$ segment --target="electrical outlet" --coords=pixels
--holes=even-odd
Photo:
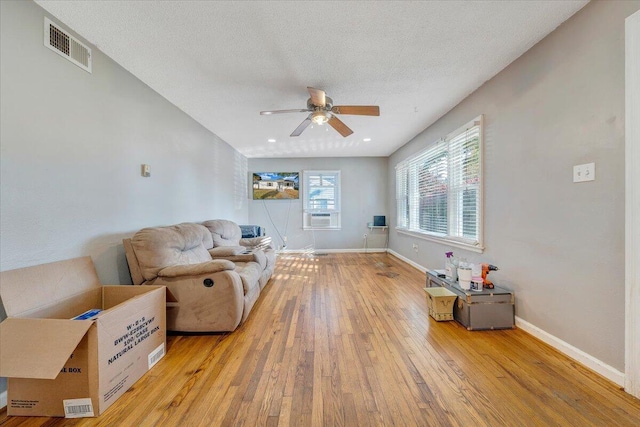
[[[573,183],[591,181],[595,180],[595,163],[587,163],[589,164],[575,165],[573,168]]]
[[[416,252],[418,252],[418,248],[419,249],[417,244],[414,243],[412,246],[413,246],[413,250]]]

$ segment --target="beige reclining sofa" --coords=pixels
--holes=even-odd
[[[252,308],[272,274],[275,264],[275,252],[262,240],[243,241],[244,244],[254,244],[249,247],[241,245],[240,238],[237,246],[231,244],[232,240],[225,239],[227,246],[214,243],[214,233],[202,224],[185,223],[171,226],[146,228],[139,231],[131,238],[123,240],[127,260],[134,285],[164,285],[177,302],[167,305],[167,330],[189,332],[216,332],[233,331],[246,320]],[[231,229],[238,224],[223,220],[222,225]],[[214,221],[206,221],[212,229],[216,230],[219,224]],[[227,236],[226,231],[221,234]]]

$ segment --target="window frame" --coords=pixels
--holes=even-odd
[[[303,230],[341,230],[341,170],[302,170],[303,196]],[[330,188],[333,188],[334,196],[332,200],[334,208],[311,208],[311,188],[316,186],[311,185],[310,181],[311,177],[322,176],[327,176],[331,175],[334,179],[334,185]],[[330,222],[329,226],[318,227],[311,224],[311,220],[312,214],[329,214]]]
[[[483,162],[484,129],[483,114],[451,132],[446,136],[432,143],[423,149],[396,164],[396,232],[480,253],[484,252],[483,195]],[[443,152],[446,157],[446,233],[425,230],[417,227],[421,227],[419,215],[421,194],[418,188],[420,182],[420,174],[417,170],[418,164],[428,162],[438,158]],[[477,168],[477,183],[467,186],[463,184],[451,185],[452,175],[452,169],[459,174],[465,166],[460,158],[453,158],[455,166],[448,157],[474,137],[459,139],[463,134],[478,127],[477,163],[472,163],[472,167]],[[475,190],[477,194],[475,198],[476,208],[476,239],[470,239],[463,236],[465,228],[459,220],[464,211],[464,191]]]

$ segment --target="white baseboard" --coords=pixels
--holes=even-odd
[[[5,392],[0,393],[0,411],[4,409],[7,405],[7,391],[3,391]]]
[[[386,252],[386,249],[382,248],[366,248],[368,249],[360,248],[354,249],[316,249],[315,252],[318,253],[377,253]]]
[[[609,365],[556,337],[526,321],[516,316],[515,319],[517,327],[539,339],[559,351],[622,387],[624,386],[625,374],[621,372]]]
[[[383,248],[371,248],[363,249],[365,248],[347,249],[323,249],[303,248],[298,249],[282,249],[276,252],[279,254],[303,254],[326,253],[380,253],[387,252],[387,249]]]
[[[392,255],[398,258],[419,270],[426,273],[427,269],[421,265],[409,259],[390,249],[388,249],[387,252]]]

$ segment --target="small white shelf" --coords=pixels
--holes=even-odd
[[[372,232],[375,230],[383,230],[385,237],[385,250],[388,249],[389,239],[389,226],[376,226],[371,223],[367,223],[367,228]],[[367,249],[366,244],[366,239],[367,235],[365,233],[365,253]],[[376,233],[379,234],[383,234],[381,233]]]

